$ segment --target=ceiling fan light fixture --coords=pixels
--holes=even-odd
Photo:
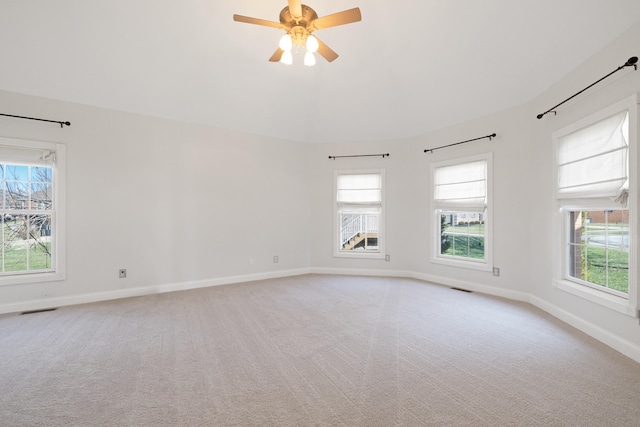
[[[293,58],[291,50],[285,50],[282,55],[280,62],[286,65],[292,65],[293,61]]]
[[[330,63],[338,58],[338,54],[321,41],[310,34],[315,31],[334,27],[361,21],[362,17],[359,7],[353,8],[321,17],[309,6],[302,4],[302,0],[287,0],[287,5],[281,10],[278,22],[235,14],[233,16],[233,21],[285,30],[285,35],[280,40],[279,46],[269,59],[270,62],[278,62],[291,63],[290,54],[283,56],[284,52],[291,52],[293,45],[297,47],[305,47],[312,55],[306,62],[315,62],[314,51]]]
[[[285,34],[280,40],[279,43],[279,47],[286,52],[290,52],[293,46],[292,38],[289,34]]]
[[[314,55],[311,51],[307,51],[305,54],[304,61],[304,65],[307,66],[314,66],[316,62],[315,56]]]
[[[309,52],[313,53],[317,51],[319,47],[319,43],[316,37],[310,34],[307,38],[306,43],[306,47]]]

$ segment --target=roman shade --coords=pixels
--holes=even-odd
[[[55,160],[55,151],[47,149],[26,146],[12,145],[4,145],[0,144],[0,162],[14,164],[26,164],[36,166],[49,166],[53,164]]]
[[[434,206],[436,209],[466,212],[484,212],[486,208],[487,198],[487,160],[479,160],[459,164],[437,167],[434,172]]]
[[[598,122],[558,138],[558,178],[556,195],[558,199],[595,198],[609,198],[623,205],[627,203],[629,183],[628,179],[629,115],[628,111],[623,111]]]
[[[370,204],[381,203],[382,199],[382,178],[380,174],[345,174],[343,175],[337,175],[337,202],[340,204]]]

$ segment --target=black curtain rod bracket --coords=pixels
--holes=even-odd
[[[425,153],[429,152],[433,153],[436,150],[449,147],[479,140],[488,138],[490,141],[498,135],[494,132],[493,134],[481,137],[463,141],[438,147],[430,149],[425,149],[424,151]]]
[[[39,121],[54,123],[55,123],[59,124],[62,129],[64,125],[69,126],[72,124],[68,121],[63,122],[63,121],[50,120],[37,118],[22,116],[13,115],[0,113],[0,116],[4,116],[9,117],[23,119]]]
[[[378,154],[358,155],[354,155],[334,156],[328,156],[329,159],[333,159],[334,160],[338,158],[349,158],[368,157],[380,157],[384,158],[390,156],[389,152],[384,154]]]
[[[585,91],[615,73],[627,67],[633,66],[635,71],[637,68],[638,57],[635,56],[628,59],[625,64],[620,66],[608,74],[585,88],[551,108],[543,113],[537,115],[537,119],[541,119],[548,113],[552,112],[557,116],[556,108],[562,105]]]

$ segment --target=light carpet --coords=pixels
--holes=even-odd
[[[24,315],[14,314],[0,316],[0,426],[639,426],[640,422],[640,368],[639,364],[532,306],[476,293],[467,293],[411,279],[307,275],[59,308],[55,311]]]

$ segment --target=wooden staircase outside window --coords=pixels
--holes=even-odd
[[[356,214],[351,213],[342,215],[341,226],[341,234],[342,250],[348,251],[361,248],[366,251],[370,250],[374,250],[378,248],[379,227],[379,218],[378,214]]]

